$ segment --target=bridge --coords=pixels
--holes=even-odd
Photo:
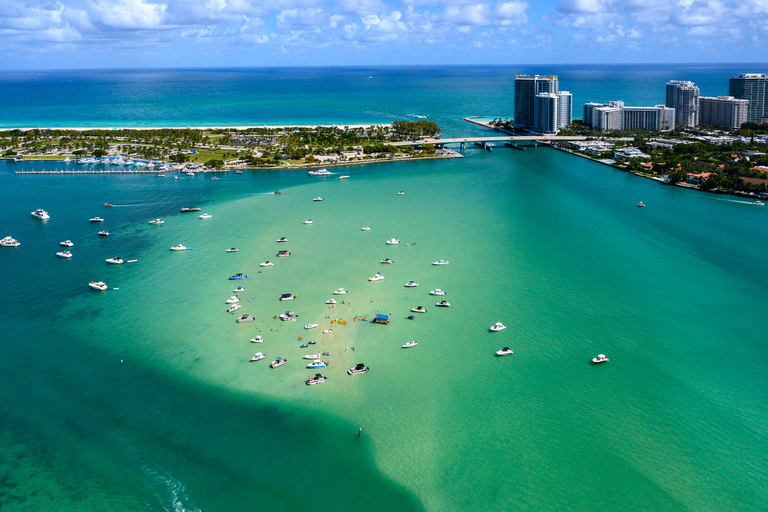
[[[420,146],[427,145],[444,146],[450,144],[459,144],[463,148],[465,144],[472,143],[486,144],[487,143],[499,143],[503,144],[508,142],[514,145],[518,142],[571,141],[587,140],[585,136],[558,136],[536,135],[529,135],[517,136],[508,135],[504,136],[483,136],[452,138],[424,138],[413,141],[392,142],[388,145],[399,147],[408,146]]]

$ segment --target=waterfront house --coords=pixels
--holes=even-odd
[[[714,173],[708,173],[692,174],[686,174],[685,182],[689,184],[695,186],[701,186],[706,179]]]

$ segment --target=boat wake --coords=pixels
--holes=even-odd
[[[201,510],[190,503],[190,499],[183,484],[168,473],[156,470],[147,466],[141,466],[145,482],[164,510],[170,512],[201,512]]]
[[[409,114],[407,114],[407,116],[414,117],[421,119],[426,119],[427,117],[426,115],[422,115],[411,113]]]

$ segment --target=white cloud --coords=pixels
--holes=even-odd
[[[119,29],[154,29],[159,28],[162,24],[162,19],[167,7],[165,4],[160,4],[146,3],[142,0],[121,0],[118,2],[111,2],[103,1],[92,4],[92,10],[97,21],[107,26]]]
[[[451,6],[445,9],[443,13],[442,19],[447,22],[458,25],[473,25],[477,26],[490,24],[491,12],[489,4],[474,4],[458,7]]]

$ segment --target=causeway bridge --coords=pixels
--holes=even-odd
[[[575,141],[586,140],[586,136],[558,136],[536,135],[506,135],[504,136],[480,136],[452,138],[424,138],[412,141],[393,142],[388,145],[399,147],[408,146],[420,146],[430,144],[437,146],[445,146],[451,144],[459,144],[463,150],[466,144],[478,143],[478,145],[490,143],[497,143],[502,144],[509,143],[514,146],[519,142],[530,142],[534,143],[556,141]]]

